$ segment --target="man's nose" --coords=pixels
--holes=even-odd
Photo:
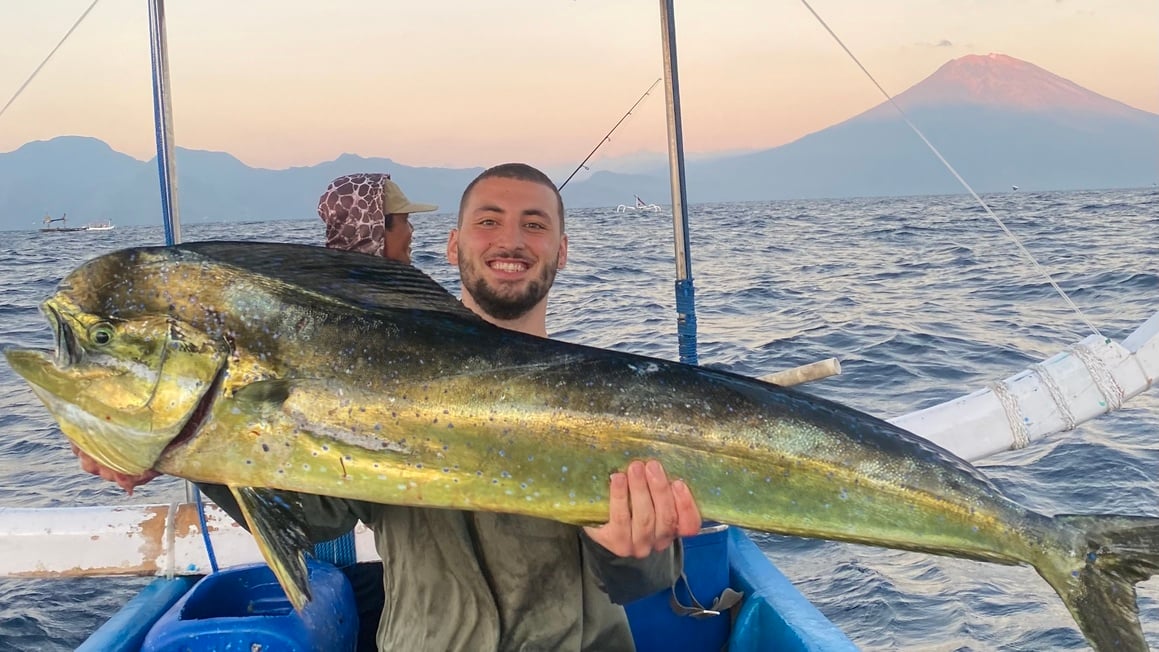
[[[501,247],[516,250],[523,248],[523,232],[518,222],[509,221],[504,223],[501,227],[494,232],[493,245]]]

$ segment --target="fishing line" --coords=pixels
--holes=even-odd
[[[567,178],[563,183],[558,186],[558,190],[562,190],[571,179],[578,173],[580,169],[584,169],[586,164],[606,142],[610,142],[610,137],[614,132],[650,94],[655,87],[662,79],[658,78],[620,119],[588,155]]]
[[[45,58],[36,68],[25,82],[19,87],[15,93],[0,110],[0,118],[20,95],[68,38],[97,4],[100,0],[93,0],[92,4],[86,9]]]
[[[916,125],[911,122],[907,115],[902,109],[829,26],[811,6],[807,0],[801,0],[805,6],[865,75],[897,111],[908,126],[925,144],[982,208],[998,225],[1026,257],[1038,273],[1043,276],[1062,298],[1065,303],[1076,313],[1081,321],[1098,337],[1104,337],[1100,331],[1062,289],[1047,270],[1042,267],[1021,241],[990,208],[985,202],[927,138]]]

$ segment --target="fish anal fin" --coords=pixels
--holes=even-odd
[[[229,486],[239,505],[259,550],[276,577],[294,608],[300,612],[312,598],[304,552],[312,547],[306,533],[302,505],[293,495],[261,488]]]

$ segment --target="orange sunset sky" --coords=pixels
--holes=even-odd
[[[346,152],[390,158],[409,165],[473,167],[516,159],[546,167],[576,165],[662,72],[657,0],[310,1],[286,0],[168,0],[167,9],[176,141],[182,147],[230,152],[251,166],[279,168],[320,163]],[[1022,58],[1097,92],[1144,110],[1159,112],[1159,1],[1139,0],[812,0],[812,5],[890,92],[900,93],[951,59],[965,54],[999,52]],[[675,0],[686,146],[690,154],[773,147],[846,119],[882,101],[874,88],[798,0]],[[0,152],[59,135],[91,135],[136,158],[149,159],[154,151],[146,0],[103,0],[0,120]],[[5,2],[0,10],[0,104],[5,103],[92,0],[53,0],[44,2]],[[595,159],[666,149],[663,86],[659,87]]]

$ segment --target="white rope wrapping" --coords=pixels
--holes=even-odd
[[[1056,407],[1064,422],[1063,430],[1068,431],[1073,430],[1076,426],[1076,419],[1071,411],[1061,388],[1042,363],[1036,363],[1029,368],[1047,389]]]
[[[1115,410],[1121,407],[1124,401],[1125,393],[1103,361],[1095,352],[1081,342],[1067,348],[1075,354],[1087,369],[1093,382],[1105,399],[1106,413]]]
[[[1012,436],[1011,450],[1025,448],[1030,442],[1029,436],[1018,405],[1017,401],[1003,380],[989,384],[989,388],[1001,404],[1006,415]]]

